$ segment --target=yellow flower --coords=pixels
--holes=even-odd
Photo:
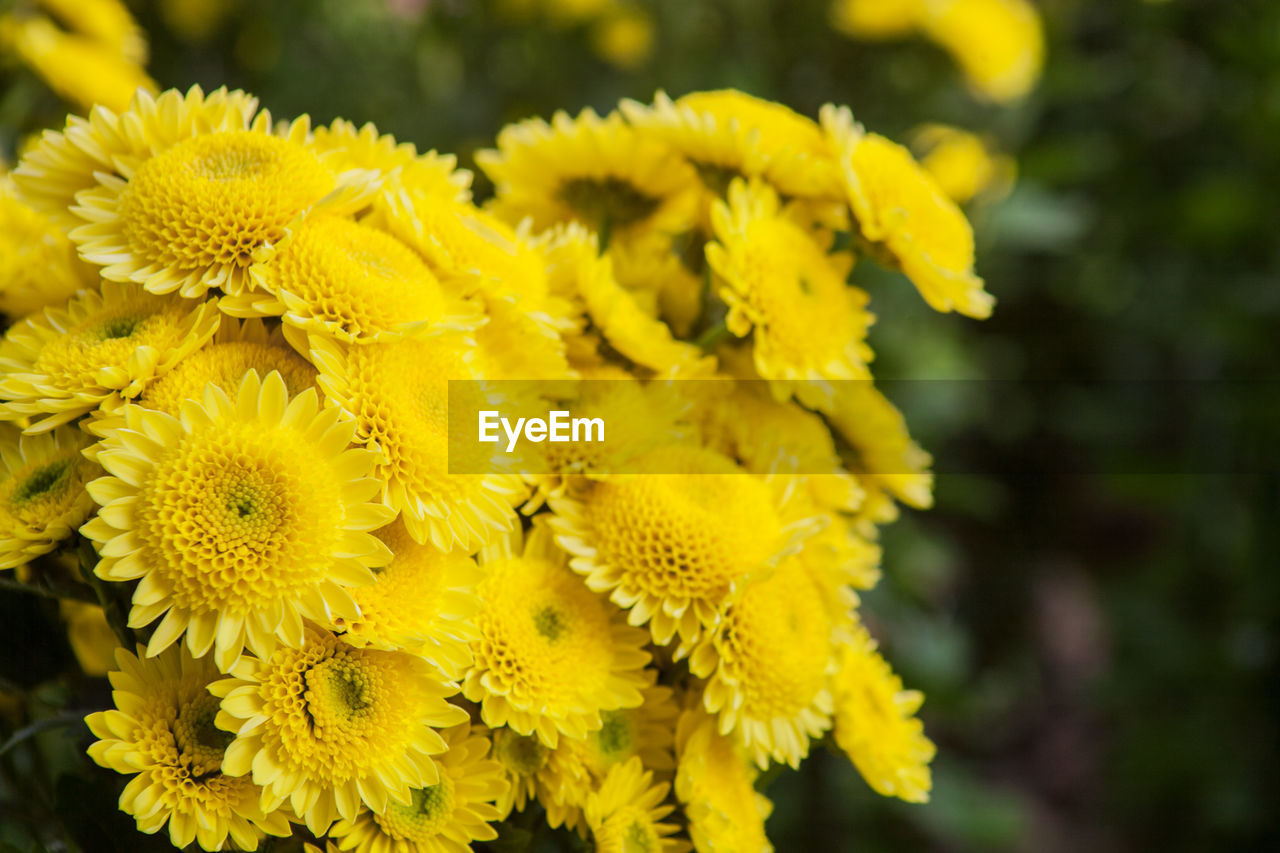
[[[327,126],[316,128],[311,144],[316,150],[323,152],[330,166],[341,171],[356,169],[377,172],[383,179],[383,193],[389,195],[405,194],[404,198],[415,200],[420,204],[428,201],[441,202],[448,201],[465,202],[469,200],[472,175],[469,171],[457,169],[457,158],[450,154],[442,155],[433,150],[420,154],[411,142],[397,142],[391,134],[380,135],[373,124],[366,124],[357,129],[353,123],[338,118]]]
[[[688,831],[696,849],[705,853],[769,853],[774,849],[765,834],[764,823],[772,811],[772,803],[754,788],[758,772],[745,756],[739,744],[717,732],[715,720],[699,710],[691,709],[681,716],[677,731],[678,764],[675,789],[688,821]]]
[[[350,591],[359,608],[359,617],[349,620],[337,616],[334,621],[344,640],[356,646],[409,651],[427,659],[451,679],[459,680],[472,661],[469,643],[479,637],[474,620],[480,605],[475,589],[482,576],[473,558],[457,550],[444,552],[428,544],[418,544],[408,534],[400,520],[374,534],[389,547],[394,558],[386,567],[376,570],[376,583]]]
[[[481,729],[473,729],[469,722],[440,732],[449,749],[435,760],[440,776],[436,785],[412,790],[410,804],[390,802],[383,813],[364,811],[353,821],[341,820],[328,833],[340,850],[353,850],[357,853],[468,853],[472,841],[491,841],[498,833],[488,824],[499,819],[496,801],[504,797],[508,785],[500,762],[488,757],[490,742]]]
[[[673,101],[662,91],[656,93],[652,107],[625,99],[620,106],[629,121],[643,133],[673,146],[695,169],[700,183],[704,224],[709,203],[725,196],[734,177],[763,178],[787,196],[829,195],[838,190],[838,178],[817,124],[784,106],[760,99],[736,90],[718,90],[692,93]]]
[[[514,506],[524,498],[524,490],[515,474],[449,474],[449,379],[475,379],[470,363],[474,342],[457,334],[348,347],[315,335],[310,338],[312,360],[320,370],[319,382],[328,397],[356,420],[356,440],[378,452],[378,473],[384,479],[383,500],[400,513],[407,530],[417,542],[429,541],[442,551],[457,546],[474,552],[494,535],[510,529],[515,519]],[[456,458],[451,464],[459,470],[483,470],[483,461],[471,466]]]
[[[852,260],[846,255],[831,255],[802,227],[781,211],[777,195],[767,184],[737,181],[730,187],[728,204],[717,202],[712,211],[716,240],[706,246],[707,259],[720,282],[718,292],[729,306],[728,327],[739,338],[753,332],[753,357],[760,376],[785,382],[860,379],[870,377],[866,363],[873,357],[865,336],[873,318],[866,310],[867,293],[846,283]]]
[[[257,250],[281,242],[294,219],[332,193],[329,209],[340,209],[376,186],[372,173],[355,170],[336,175],[307,144],[310,123],[305,117],[274,131],[268,111],[260,112],[247,129],[197,133],[163,147],[165,117],[149,116],[143,102],[137,102],[120,118],[121,126],[134,126],[143,138],[157,137],[145,156],[132,162],[116,160],[118,174],[99,174],[100,185],[77,193],[74,212],[88,223],[70,231],[83,259],[102,265],[103,278],[141,283],[152,293],[178,292],[187,297],[198,297],[215,286],[233,294],[244,288]]]
[[[170,841],[180,849],[195,841],[205,851],[223,850],[229,840],[245,851],[255,849],[264,835],[289,836],[291,827],[285,813],[260,806],[261,789],[250,780],[227,775],[221,768],[231,736],[214,727],[219,702],[206,688],[218,675],[209,658],[194,659],[182,648],[172,648],[157,658],[141,659],[123,648],[116,652],[117,671],[110,673],[115,709],[90,714],[85,721],[98,740],[89,747],[89,755],[100,765],[133,776],[120,798],[120,808],[137,819],[139,831],[155,833],[168,824]]]
[[[34,418],[27,432],[45,431],[72,420],[101,405],[114,406],[141,393],[149,382],[173,368],[180,360],[199,347],[215,333],[220,317],[214,302],[199,303],[145,293],[138,285],[103,282],[101,293],[81,290],[62,308],[49,308],[9,328],[0,347],[0,364],[5,374],[0,379],[0,419]]]
[[[989,316],[995,299],[983,289],[983,281],[973,273],[974,241],[972,229],[964,215],[903,147],[879,135],[867,133],[855,123],[848,108],[826,105],[821,116],[843,174],[846,192],[861,235],[907,275],[930,305],[938,311],[956,311],[980,319]]]
[[[1013,101],[1025,96],[1034,86],[1040,75],[1044,58],[1044,38],[1041,21],[1034,5],[1028,0],[930,0],[923,24],[927,35],[950,53],[960,66],[973,90],[983,97],[996,102]]]
[[[147,158],[197,134],[246,130],[257,108],[257,101],[243,92],[219,89],[207,95],[196,85],[185,96],[171,89],[157,97],[143,90],[136,94],[123,116],[99,105],[85,118],[70,115],[62,132],[45,130],[37,144],[24,154],[13,174],[22,199],[69,231],[85,222],[74,210],[76,193],[98,185],[97,173],[120,176],[134,169]]]
[[[644,702],[636,708],[602,712],[602,728],[581,739],[561,738],[556,749],[549,754],[550,773],[559,783],[553,794],[559,808],[548,809],[549,822],[554,827],[562,823],[586,836],[587,828],[581,812],[591,793],[601,786],[612,768],[638,755],[645,768],[667,778],[675,768],[672,752],[676,719],[679,713],[671,688],[653,685],[644,689]]]
[[[101,607],[90,603],[63,598],[59,602],[60,613],[66,625],[68,641],[83,673],[93,676],[105,676],[114,666],[114,653],[120,644]]]
[[[971,132],[941,124],[930,124],[919,127],[913,134],[912,148],[922,152],[920,164],[934,179],[945,194],[958,204],[964,205],[980,196],[989,199],[999,198],[1008,192],[1013,183],[1016,167],[1012,158],[997,152],[990,144]]]
[[[496,185],[495,213],[513,223],[530,216],[535,230],[542,231],[558,223],[577,222],[596,233],[606,246],[610,240],[631,241],[649,234],[675,236],[692,226],[695,177],[690,167],[670,148],[628,126],[617,112],[602,118],[588,108],[575,119],[562,112],[555,113],[550,124],[538,118],[505,127],[498,137],[498,149],[478,152],[475,159]]]
[[[937,750],[924,734],[922,725],[915,715],[924,699],[920,691],[904,690],[900,679],[878,653],[874,642],[864,627],[856,626],[852,640],[840,648],[839,671],[834,680],[836,743],[850,758],[871,787],[883,796],[894,796],[909,802],[927,802],[931,786],[930,762]]]
[[[329,633],[308,628],[300,648],[279,648],[266,660],[244,657],[232,671],[232,677],[214,683],[209,690],[222,699],[216,726],[235,735],[223,761],[223,771],[232,776],[252,775],[253,783],[264,787],[263,802],[270,809],[287,802],[314,835],[322,835],[335,819],[355,820],[363,804],[377,813],[385,812],[392,803],[413,804],[413,790],[438,784],[441,775],[432,757],[445,751],[448,746],[437,730],[466,722],[466,712],[444,700],[458,688],[444,681],[426,661],[408,653],[354,648]]]
[[[630,293],[619,285],[614,276],[610,257],[599,255],[595,237],[576,224],[549,232],[542,243],[554,286],[576,294],[593,323],[612,347],[631,361],[661,376],[678,376],[683,379],[705,377],[714,372],[715,359],[702,352],[697,346],[676,339],[666,325],[641,309]]]
[[[497,802],[500,819],[506,819],[512,811],[523,811],[527,803],[539,797],[540,791],[544,794],[557,791],[559,786],[554,783],[553,772],[549,765],[550,751],[536,735],[522,735],[507,727],[501,727],[491,731],[493,757],[500,765],[506,785],[504,792]],[[554,802],[554,797],[545,797],[549,801]]]
[[[146,62],[148,51],[144,33],[131,16],[127,6],[120,0],[38,0],[39,4],[58,18],[71,29],[104,45],[131,62],[141,64]]]
[[[236,391],[249,370],[256,370],[260,377],[275,371],[279,373],[291,398],[314,386],[318,372],[286,342],[286,330],[270,329],[259,319],[240,321],[224,317],[213,337],[201,348],[186,356],[166,373],[149,384],[133,402],[145,407],[179,417],[182,402],[188,399],[200,399],[206,385],[212,383],[230,394]],[[91,432],[102,437],[121,424],[117,412],[114,416],[87,421],[84,426]]]
[[[97,275],[78,259],[73,246],[55,222],[20,201],[10,176],[0,176],[0,312],[11,318],[22,318],[47,306],[64,304],[76,290],[97,284]]]
[[[616,67],[626,70],[633,70],[642,66],[652,55],[655,36],[655,26],[651,15],[642,5],[617,7],[596,22],[591,29],[591,46],[595,54]]]
[[[767,577],[747,583],[740,596],[729,605],[716,629],[691,653],[689,671],[707,681],[702,699],[707,712],[719,715],[719,733],[736,737],[762,769],[772,760],[797,768],[808,752],[809,742],[831,726],[832,698],[826,683],[833,660],[832,638],[833,632],[827,597],[799,559],[786,559]]]
[[[645,667],[651,657],[643,649],[647,635],[627,625],[623,614],[589,588],[568,568],[566,555],[555,546],[549,528],[537,523],[522,546],[517,535],[480,552],[485,578],[477,589],[482,603],[476,622],[481,637],[471,645],[475,661],[462,686],[465,697],[482,705],[481,718],[490,727],[507,725],[522,735],[535,733],[547,746],[555,747],[561,734],[580,739],[602,726],[601,712],[639,706],[648,678]]]
[[[386,232],[342,216],[318,214],[293,225],[288,235],[256,252],[249,274],[257,288],[226,297],[219,303],[223,311],[234,316],[281,316],[285,323],[309,333],[319,333],[351,344],[390,340],[406,334],[429,334],[470,329],[484,320],[473,307],[449,296],[419,254]]]
[[[123,109],[138,89],[155,90],[155,84],[139,65],[91,38],[62,31],[46,18],[35,16],[20,18],[7,17],[0,21],[0,45],[6,46],[37,73],[59,95],[86,110],[100,104],[112,109]]]
[[[833,27],[838,31],[855,38],[866,39],[889,39],[909,35],[917,28],[924,13],[924,0],[834,0],[831,7],[831,19]]]
[[[40,435],[20,435],[12,425],[2,424],[0,428],[0,569],[14,568],[54,549],[58,543],[71,536],[92,512],[95,504],[86,490],[86,482],[102,472],[81,454],[88,439],[75,427],[64,427]]]
[[[588,798],[584,813],[598,853],[629,853],[633,851],[653,851],[657,853],[683,853],[691,848],[687,842],[671,837],[678,829],[677,825],[661,822],[674,810],[674,806],[663,804],[670,789],[670,784],[653,784],[653,773],[645,770],[638,756],[611,769],[601,787]]]
[[[95,573],[106,581],[138,580],[129,622],[135,629],[165,616],[151,636],[147,654],[156,655],[184,635],[191,653],[201,657],[212,648],[220,669],[227,670],[246,647],[263,658],[280,642],[295,648],[303,643],[303,618],[326,622],[334,614],[351,620],[359,611],[346,588],[373,582],[369,567],[387,563],[389,549],[366,531],[385,525],[393,515],[386,507],[370,502],[380,485],[368,476],[374,460],[368,451],[348,449],[354,427],[334,409],[321,410],[314,389],[289,401],[279,373],[262,380],[250,371],[232,397],[216,386],[207,386],[202,400],[184,403],[180,419],[134,405],[123,409],[124,426],[105,439],[97,458],[110,475],[88,485],[101,510],[80,530],[97,544],[101,557]]]
[[[573,555],[572,568],[583,574],[590,589],[609,593],[613,602],[628,611],[628,621],[634,625],[648,624],[655,642],[664,646],[678,634],[682,647],[693,643],[719,622],[721,608],[751,574],[771,564],[787,547],[789,538],[770,487],[718,453],[698,447],[675,446],[650,452],[633,463],[638,473],[601,478],[581,494],[550,499],[555,515],[550,522],[561,545]]]
[[[841,383],[833,401],[805,401],[825,409],[832,426],[851,447],[855,455],[849,466],[869,493],[884,490],[913,507],[924,509],[932,505],[933,476],[928,470],[933,458],[910,438],[902,415],[871,381]]]

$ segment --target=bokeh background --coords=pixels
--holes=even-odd
[[[867,266],[854,271],[884,322],[872,331],[879,377],[900,380],[911,429],[938,460],[937,507],[905,515],[885,531],[886,579],[866,600],[894,666],[928,697],[922,716],[939,749],[933,802],[915,807],[872,795],[847,761],[819,750],[803,768],[768,780],[777,808],[768,826],[779,850],[944,851],[1280,850],[1278,619],[1280,615],[1280,489],[1271,418],[1244,424],[1265,451],[1242,460],[1228,452],[1242,437],[1236,411],[1215,411],[1223,381],[1236,380],[1231,400],[1277,399],[1280,358],[1280,5],[1271,0],[1041,0],[1047,61],[1036,89],[1011,105],[976,98],[943,52],[925,40],[853,41],[832,28],[829,0],[272,0],[151,0],[129,4],[151,39],[150,75],[162,86],[246,87],[278,114],[370,121],[403,139],[468,158],[510,120],[589,105],[606,112],[621,98],[733,86],[813,115],[824,102],[848,103],[867,127],[901,140],[926,121],[973,129],[1017,161],[1016,183],[969,205],[979,241],[978,268],[1000,303],[987,323],[932,314],[902,277]],[[27,707],[0,708],[6,738],[13,720],[36,720],[38,735],[0,753],[0,851],[38,849],[23,825],[55,825],[64,849],[141,849],[154,840],[137,835],[61,728],[93,687],[74,677],[33,684],[33,673],[76,671],[53,601],[2,594],[0,679]],[[0,150],[10,161],[27,131],[60,123],[66,106],[32,70],[9,62],[0,69]]]

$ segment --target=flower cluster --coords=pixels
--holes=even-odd
[[[845,752],[877,792],[914,802],[928,799],[933,748],[915,715],[922,699],[892,673],[863,622],[857,594],[879,580],[877,526],[931,500],[930,457],[909,438],[902,417],[871,383],[868,294],[848,282],[852,266],[869,258],[904,272],[933,307],[983,318],[994,302],[973,270],[973,234],[963,214],[905,148],[856,124],[847,108],[824,107],[818,121],[736,91],[704,92],[510,125],[477,159],[496,195],[478,207],[455,160],[344,122],[278,121],[242,91],[137,93],[124,112],[100,107],[37,142],[17,166],[0,202],[44,241],[0,287],[11,322],[0,349],[0,568],[18,566],[84,538],[88,577],[119,611],[111,709],[89,715],[93,760],[130,778],[119,803],[141,829],[213,851],[305,830],[337,851],[457,851],[496,836],[495,824],[528,809],[611,850],[766,850],[769,804],[754,783],[773,764],[797,767],[819,740]],[[617,379],[582,404],[618,427],[606,449],[545,445],[550,470],[461,473],[449,465],[449,381],[501,384],[500,380]],[[87,667],[102,625],[76,610],[68,617]],[[678,379],[746,379],[683,400]]]

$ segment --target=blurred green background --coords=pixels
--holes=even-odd
[[[1105,451],[1107,431],[1125,418],[1131,386],[1118,385],[1077,402],[1057,380],[1185,380],[1185,388],[1220,379],[1276,379],[1280,319],[1280,4],[1270,0],[1095,0],[1043,0],[1049,59],[1037,90],[1014,106],[975,101],[944,54],[923,41],[859,44],[831,31],[826,0],[664,0],[631,4],[632,24],[609,35],[598,22],[510,12],[518,4],[447,0],[206,0],[202,19],[163,2],[131,4],[152,39],[151,73],[161,86],[243,86],[278,114],[369,121],[419,146],[470,155],[510,120],[590,105],[607,112],[618,100],[732,85],[813,115],[824,102],[848,103],[867,127],[902,140],[921,122],[943,121],[988,134],[1018,160],[1017,186],[1005,200],[971,210],[980,242],[978,267],[1000,304],[985,324],[930,312],[903,278],[866,266],[854,271],[881,319],[872,334],[878,377],[1019,381],[1000,394],[1001,412],[938,400],[906,408],[913,430],[941,464],[937,487],[937,508],[908,514],[885,531],[886,579],[865,601],[897,670],[928,696],[922,716],[939,750],[933,803],[913,807],[874,796],[844,758],[820,751],[800,771],[779,774],[767,790],[778,806],[768,826],[779,850],[891,851],[1280,850],[1277,635],[1280,612],[1280,480],[1274,470],[1222,472],[1182,465],[1176,455],[1192,424],[1139,414],[1136,428],[1152,432],[1121,464]],[[30,641],[0,653],[0,676],[25,685],[28,673],[74,668],[51,615],[14,596],[2,596],[0,621]],[[78,837],[130,827],[105,794],[67,776],[56,782],[11,752],[8,771],[32,782]],[[26,72],[9,69],[0,103],[1,142],[11,154],[19,130],[60,122],[63,106]],[[1198,445],[1229,447],[1237,437],[1229,418],[1195,424]],[[76,683],[33,698],[53,709],[75,705]],[[653,26],[647,55],[625,56],[643,32],[643,17]],[[1018,391],[1035,383],[1034,403],[1018,407]]]

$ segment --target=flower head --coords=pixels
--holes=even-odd
[[[319,383],[328,397],[355,420],[357,441],[376,451],[385,502],[399,512],[413,539],[447,550],[457,545],[469,551],[480,547],[494,535],[510,528],[515,518],[513,507],[524,497],[518,478],[511,474],[450,474],[448,419],[449,379],[475,379],[470,361],[475,342],[458,334],[347,347],[314,334],[310,339],[312,359],[320,369]]]
[[[772,811],[772,803],[754,788],[758,772],[738,742],[718,733],[715,720],[698,710],[692,709],[682,714],[677,731],[678,766],[675,784],[676,793],[688,820],[688,831],[696,849],[713,853],[740,851],[760,851],[770,853],[774,849],[765,835],[764,823]]]
[[[77,258],[74,248],[54,220],[28,206],[19,199],[10,176],[1,176],[0,181],[0,312],[11,318],[22,318],[47,306],[63,304],[76,290],[96,284],[97,276]]]
[[[719,715],[719,734],[732,734],[763,769],[771,759],[797,767],[808,752],[809,739],[819,737],[831,724],[832,700],[826,684],[833,661],[833,627],[823,589],[795,556],[783,561],[769,576],[749,583],[727,609],[715,631],[690,655],[690,672],[707,679],[702,701],[707,711]]]
[[[329,837],[337,840],[338,849],[367,853],[464,853],[471,850],[471,841],[492,841],[498,834],[489,824],[500,817],[495,802],[504,797],[508,785],[500,763],[489,756],[490,742],[483,729],[464,724],[440,732],[447,745],[447,751],[435,759],[440,781],[428,787],[412,789],[410,803],[389,802],[384,812],[362,811],[354,821],[341,820],[330,829]]]
[[[675,808],[664,803],[671,786],[665,783],[654,785],[652,772],[644,770],[639,757],[633,758],[612,768],[600,788],[589,797],[584,812],[597,851],[601,853],[626,853],[637,850],[659,853],[684,853],[691,848],[687,842],[671,837],[678,830],[676,825],[662,822]]]
[[[87,482],[101,473],[97,466],[85,458],[82,452],[88,442],[85,435],[73,427],[63,427],[38,435],[22,435],[10,424],[0,424],[0,569],[14,568],[41,554],[47,553],[73,534],[95,508],[86,488]]]
[[[728,204],[717,202],[712,214],[717,242],[707,245],[706,256],[720,283],[719,293],[729,306],[728,329],[740,337],[753,332],[753,355],[759,375],[770,380],[844,380],[869,378],[866,364],[873,356],[864,338],[873,318],[866,310],[867,293],[845,284],[851,264],[847,256],[829,254],[804,227],[784,215],[775,192],[765,184],[737,182],[730,187]]]
[[[828,105],[822,109],[822,121],[842,173],[846,193],[862,237],[881,252],[888,263],[901,269],[935,310],[955,311],[980,319],[989,316],[995,299],[983,289],[983,281],[974,272],[974,237],[969,221],[904,147],[879,135],[867,133],[855,123],[848,108]]]
[[[45,431],[72,420],[102,405],[112,407],[141,393],[149,382],[172,368],[216,333],[220,317],[214,302],[199,303],[147,293],[138,285],[103,282],[101,291],[80,291],[62,308],[49,308],[9,328],[0,347],[0,418],[33,417],[27,432]]]
[[[424,657],[453,680],[460,679],[472,661],[469,643],[478,637],[475,620],[480,604],[475,589],[482,576],[473,558],[455,549],[445,553],[431,545],[418,543],[408,534],[401,519],[374,533],[392,551],[391,563],[375,570],[374,584],[350,590],[360,610],[356,619],[335,618],[335,625],[345,640],[354,646],[406,650]]]
[[[206,688],[219,674],[209,658],[193,659],[185,649],[174,647],[158,657],[146,658],[121,648],[116,654],[117,671],[109,673],[116,709],[90,714],[85,721],[98,740],[89,747],[89,754],[99,765],[133,776],[120,798],[121,809],[137,818],[139,830],[154,834],[168,825],[170,839],[176,847],[183,848],[195,841],[205,850],[222,850],[229,840],[242,849],[255,849],[264,834],[287,836],[291,830],[285,812],[261,808],[261,789],[249,779],[226,774],[221,767],[232,736],[214,726],[219,701]]]
[[[627,625],[623,614],[587,586],[568,568],[566,555],[556,547],[549,529],[539,523],[521,547],[517,536],[480,553],[485,576],[478,589],[482,604],[476,622],[481,637],[471,645],[475,661],[462,687],[467,698],[482,705],[482,720],[491,727],[507,725],[521,734],[536,733],[547,746],[555,747],[561,734],[580,739],[602,726],[601,712],[638,706],[649,678],[644,668],[649,660],[645,633]]]
[[[498,149],[479,152],[476,160],[497,186],[496,212],[513,223],[530,216],[537,231],[559,223],[576,222],[596,233],[626,242],[651,234],[676,235],[692,226],[694,196],[690,192],[696,180],[691,169],[671,148],[627,125],[617,112],[603,118],[587,108],[576,119],[560,111],[549,123],[537,118],[506,127],[498,136]]]
[[[850,757],[870,786],[882,795],[898,797],[909,802],[926,802],[932,785],[929,764],[937,750],[923,733],[923,726],[915,715],[924,699],[920,691],[904,690],[901,681],[876,650],[876,644],[864,627],[857,626],[849,642],[840,648],[838,673],[834,680],[836,744]]]
[[[448,745],[437,730],[465,722],[466,712],[444,700],[457,689],[443,680],[427,662],[409,653],[354,648],[328,632],[309,629],[300,648],[279,648],[267,659],[243,658],[233,670],[233,677],[213,683],[211,691],[223,700],[215,723],[235,736],[223,761],[223,772],[233,776],[252,775],[253,783],[264,787],[263,801],[273,808],[286,801],[314,834],[322,834],[335,819],[355,820],[362,805],[380,813],[396,802],[411,806],[414,791],[438,784],[441,776],[432,756],[445,752]]]
[[[678,634],[683,647],[694,642],[719,621],[720,610],[749,576],[767,566],[785,549],[789,538],[769,487],[714,451],[696,447],[677,446],[655,450],[636,461],[634,470],[651,472],[603,477],[581,495],[554,498],[550,503],[555,513],[552,523],[561,545],[573,555],[572,568],[585,575],[589,588],[608,593],[614,603],[628,610],[628,621],[635,626],[648,624],[655,643],[666,645]]]
[[[325,623],[335,614],[351,620],[359,611],[346,588],[373,582],[370,566],[384,564],[390,556],[385,546],[367,532],[389,522],[392,512],[371,502],[380,485],[369,476],[374,459],[368,451],[347,448],[354,428],[333,409],[321,410],[313,389],[289,401],[282,379],[275,372],[262,381],[250,371],[232,397],[216,386],[207,386],[202,399],[184,402],[179,418],[131,405],[123,410],[124,426],[105,439],[96,457],[110,475],[91,482],[88,490],[102,509],[81,531],[97,543],[101,557],[95,573],[109,581],[141,580],[134,593],[130,624],[139,628],[164,616],[148,643],[148,654],[155,655],[184,635],[190,652],[200,657],[212,648],[220,669],[229,669],[245,647],[265,658],[279,641],[295,648],[303,643],[303,617]]]

